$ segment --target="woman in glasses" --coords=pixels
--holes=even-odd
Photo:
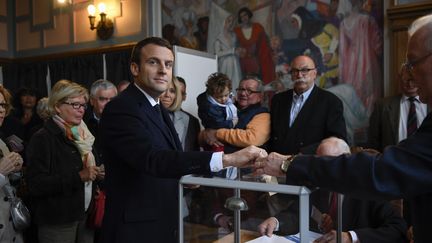
[[[40,130],[34,134],[27,149],[28,166],[27,177],[30,195],[33,203],[33,219],[38,227],[39,243],[56,242],[79,242],[88,243],[93,242],[93,230],[87,228],[85,223],[87,216],[86,212],[90,205],[93,189],[93,182],[100,171],[95,162],[95,158],[92,152],[94,137],[89,131],[82,119],[86,108],[89,96],[87,90],[79,84],[66,80],[60,80],[54,86],[48,101],[48,106],[51,116]]]
[[[23,238],[21,232],[17,232],[14,228],[11,220],[9,220],[11,216],[10,213],[10,201],[8,197],[9,193],[16,190],[10,185],[9,177],[13,172],[17,172],[21,170],[22,165],[23,161],[21,156],[17,153],[14,152],[8,153],[9,150],[7,149],[2,140],[0,140],[3,145],[0,148],[0,218],[0,243],[13,242],[19,243],[23,242]],[[2,126],[5,118],[9,113],[11,109],[11,95],[4,87],[0,85],[0,126]],[[2,138],[1,133],[0,138]]]

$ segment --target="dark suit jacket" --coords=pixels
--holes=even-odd
[[[416,243],[430,242],[430,220],[432,216],[432,169],[432,115],[430,112],[415,134],[395,146],[390,146],[385,149],[382,155],[372,155],[364,152],[349,156],[343,155],[336,158],[305,156],[300,156],[295,159],[287,171],[287,183],[298,183],[314,185],[318,185],[322,188],[326,188],[357,197],[369,198],[392,199],[403,198],[409,201],[413,227]]]
[[[270,150],[276,152],[284,154],[296,154],[300,152],[310,154],[314,154],[317,147],[322,139],[333,136],[346,140],[346,127],[343,115],[343,106],[341,101],[335,95],[316,86],[315,86],[309,96],[296,118],[291,127],[289,127],[290,115],[293,93],[292,89],[275,95],[272,100],[271,109],[271,127]]]
[[[368,138],[368,147],[381,151],[388,145],[394,145],[398,143],[399,124],[400,112],[400,105],[401,95],[396,95],[379,100],[375,105],[374,109],[370,117],[369,123]]]
[[[209,162],[212,154],[208,152],[181,152],[181,146],[177,136],[170,136],[176,134],[172,123],[169,118],[166,110],[161,106],[165,124],[161,122],[159,116],[145,96],[135,85],[130,85],[127,89],[107,104],[101,119],[99,134],[101,138],[106,172],[105,182],[106,196],[106,204],[104,220],[102,228],[102,242],[106,243],[113,242],[177,242],[176,231],[178,224],[178,179],[181,175],[193,173],[210,174]]]
[[[346,196],[343,198],[342,213],[342,231],[354,231],[361,242],[370,242],[391,243],[406,242],[406,233],[407,227],[404,221],[393,209],[390,203],[386,201],[373,201],[361,200]],[[299,210],[298,200],[293,204],[287,209],[276,216],[280,224],[280,231],[285,234],[296,234],[299,230],[298,218],[299,214]],[[316,191],[311,194],[310,199],[311,205],[313,205],[323,213],[328,213],[329,209],[329,192],[322,189]],[[310,221],[310,226],[313,231],[319,232],[317,223],[311,218]]]

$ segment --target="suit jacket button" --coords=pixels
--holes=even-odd
[[[0,224],[0,229],[4,228],[3,227],[3,224]]]
[[[4,201],[8,202],[6,201],[8,201],[8,197],[4,197]]]

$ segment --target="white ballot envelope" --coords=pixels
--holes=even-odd
[[[285,236],[280,236],[273,234],[271,238],[265,235],[250,241],[245,242],[248,243],[300,243],[300,234],[298,233],[299,234],[283,237]],[[313,243],[314,240],[322,236],[323,235],[313,232],[309,231],[306,237],[307,237],[308,242]]]

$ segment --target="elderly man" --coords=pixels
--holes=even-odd
[[[269,146],[270,151],[286,154],[296,154],[300,152],[308,154],[315,154],[316,148],[323,139],[333,136],[346,139],[346,127],[343,115],[343,105],[339,98],[333,94],[316,86],[315,81],[317,74],[315,63],[309,56],[298,56],[292,60],[290,73],[294,84],[294,88],[278,94],[273,97],[271,107],[271,136]]]
[[[98,139],[98,133],[99,121],[101,117],[103,111],[107,103],[117,95],[117,90],[114,84],[107,80],[99,79],[93,83],[90,89],[90,99],[91,109],[87,110],[85,115],[84,120],[90,131],[95,137],[95,144],[94,144],[96,151],[98,166],[102,161],[102,150],[101,146],[100,139]]]
[[[375,242],[387,243],[406,242],[405,231],[406,233],[406,225],[402,218],[396,213],[389,202],[385,201],[377,201],[356,199],[348,196],[343,197],[342,212],[342,243]],[[310,220],[310,227],[314,231],[326,233],[316,241],[320,243],[334,242],[336,238],[335,226],[334,222],[336,214],[335,199],[336,194],[320,188],[312,193],[310,199],[311,204],[322,213],[321,218],[317,223],[315,220]],[[265,234],[271,236],[273,232],[277,230],[283,234],[296,234],[299,229],[298,199],[295,204],[290,205],[290,207],[274,217],[269,218],[259,225],[258,229],[261,234]],[[323,140],[317,148],[317,155],[324,156],[337,156],[343,154],[350,154],[350,149],[346,142],[335,137],[331,137]]]
[[[263,95],[262,82],[256,77],[252,76],[248,76],[241,80],[237,89],[236,104],[238,112],[239,121],[234,129],[228,129],[224,128],[215,130],[216,129],[206,129],[200,134],[201,139],[210,145],[225,145],[225,152],[231,152],[250,145],[261,146],[270,138],[270,115],[265,107],[261,106]]]
[[[255,162],[259,172],[275,175],[285,175],[290,182],[320,186],[349,195],[366,198],[396,199],[402,197],[410,202],[410,210],[412,217],[413,230],[415,242],[430,242],[430,230],[429,223],[432,216],[432,210],[430,206],[432,201],[432,115],[430,112],[417,131],[411,136],[397,145],[387,147],[382,154],[373,155],[363,152],[349,156],[340,156],[335,158],[306,156],[275,156],[266,163],[262,161]],[[428,15],[415,20],[409,31],[409,35],[407,55],[407,61],[404,66],[412,76],[418,89],[420,101],[431,106],[432,102],[432,15]]]
[[[171,44],[166,40],[156,37],[149,37],[137,43],[132,50],[130,69],[135,82],[131,85],[118,96],[107,104],[100,123],[100,133],[103,143],[103,153],[106,172],[105,182],[106,196],[106,203],[101,242],[107,243],[122,242],[136,243],[145,241],[149,243],[164,242],[178,242],[177,228],[178,224],[178,178],[186,174],[208,174],[229,166],[243,167],[253,160],[266,154],[264,150],[251,146],[232,154],[225,154],[221,152],[182,152],[182,147],[172,122],[165,108],[159,105],[159,96],[168,89],[169,83],[172,78],[174,55]]]
[[[245,147],[250,145],[261,146],[265,144],[269,138],[270,134],[270,115],[267,109],[261,105],[263,97],[263,86],[261,81],[255,76],[247,76],[241,80],[237,89],[236,101],[236,105],[238,109],[238,115],[239,119],[237,125],[232,129],[220,128],[222,129],[207,129],[201,132],[200,138],[210,145],[224,145],[224,152],[231,153]],[[253,229],[257,226],[253,219],[264,214],[267,218],[267,210],[263,210],[263,200],[259,200],[261,193],[249,191],[243,191],[242,196],[247,202],[249,206],[249,210],[244,213],[243,219],[249,221],[243,221],[241,225]],[[224,209],[223,206],[226,198],[232,196],[232,190],[219,189],[217,198],[213,201],[214,205],[212,218],[214,219],[214,222],[220,226],[228,229],[232,219],[229,211]],[[236,175],[235,170],[226,173]]]

